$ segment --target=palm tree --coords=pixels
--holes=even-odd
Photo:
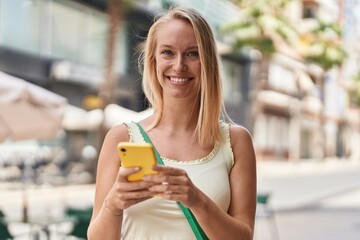
[[[114,91],[115,83],[114,62],[116,50],[116,43],[119,23],[123,16],[122,8],[123,0],[107,0],[108,27],[106,47],[105,64],[104,78],[103,83],[100,87],[99,92],[100,106],[104,113],[106,107],[114,101]],[[98,136],[98,144],[97,149],[100,150],[104,139],[107,132],[107,128],[105,124],[106,120],[105,113],[102,122],[100,125]]]
[[[116,50],[116,42],[119,24],[120,21],[123,17],[123,11],[122,13],[123,5],[123,0],[108,0],[107,8],[109,25],[108,30],[106,50],[105,63],[104,81],[101,87],[99,94],[102,100],[102,108],[104,109],[109,103],[113,102],[113,91],[115,83],[114,65],[114,61]]]

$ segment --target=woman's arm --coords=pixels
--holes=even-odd
[[[256,159],[251,136],[247,130],[238,126],[232,126],[230,129],[231,143],[234,155],[234,165],[230,174],[231,201],[228,213],[223,211],[212,201],[204,194],[202,194],[202,201],[191,209],[197,218],[199,223],[210,239],[237,239],[248,240],[253,239],[253,234],[256,209]]]
[[[223,211],[220,207],[196,187],[191,181],[184,170],[165,166],[154,166],[154,170],[158,171],[159,175],[147,176],[143,180],[160,183],[167,182],[168,184],[161,184],[151,187],[150,190],[161,194],[163,198],[170,200],[179,201],[191,210],[204,231],[210,239],[234,239],[251,240],[253,235],[256,207],[256,159],[250,134],[246,129],[236,126],[232,126],[230,131],[232,148],[234,155],[234,165],[230,174],[231,201],[228,213]]]
[[[117,143],[124,141],[129,141],[128,131],[124,124],[111,129],[106,136],[100,153],[97,172],[95,198],[94,200],[93,215],[88,230],[88,238],[92,240],[108,240],[120,239],[121,234],[122,218],[123,210],[132,205],[150,198],[153,193],[148,190],[152,183],[147,183],[142,181],[138,182],[127,182],[127,176],[138,171],[136,168],[120,168],[120,160],[117,154]]]
[[[120,232],[122,220],[121,211],[117,212],[111,202],[107,201],[107,210],[104,201],[115,182],[120,166],[120,162],[116,150],[117,143],[121,141],[128,141],[127,130],[125,125],[120,125],[110,130],[107,134],[104,140],[99,157],[97,170],[95,194],[92,218],[88,230],[88,238],[92,240],[103,239],[120,239]],[[110,213],[113,211],[115,215]]]

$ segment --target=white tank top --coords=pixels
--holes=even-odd
[[[196,239],[183,213],[175,201],[165,200],[159,197],[153,197],[153,198],[134,205],[125,210],[124,212],[121,236],[123,240],[173,240]],[[234,158],[230,143],[229,125],[221,122],[220,125],[221,133],[224,140],[221,144],[216,144],[210,154],[203,158],[191,161],[178,161],[165,158],[162,158],[165,165],[176,167],[186,170],[189,177],[196,186],[227,213],[230,203],[230,191],[229,174],[234,163]],[[131,142],[145,142],[141,134],[139,129],[135,123],[127,123]]]

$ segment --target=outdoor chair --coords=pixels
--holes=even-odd
[[[70,217],[77,217],[81,216],[86,218],[87,217],[91,218],[92,212],[92,207],[82,208],[71,207],[67,207],[65,210],[65,214]]]
[[[92,212],[92,207],[84,208],[86,209],[80,208],[78,208],[70,207],[66,209],[65,214],[70,217],[75,219],[74,220],[74,224],[73,228],[69,234],[68,232],[68,236],[72,236],[76,237],[80,239],[87,239],[87,230],[90,223]]]
[[[275,217],[275,213],[273,209],[270,205],[269,203],[270,195],[269,193],[258,193],[257,196],[257,209],[256,216],[261,218],[265,218],[270,231],[271,231],[271,239],[274,240],[279,240],[279,235],[276,221]]]
[[[5,222],[3,218],[0,218],[0,239],[3,240],[14,239],[14,236],[9,232],[7,223]]]
[[[23,225],[24,223],[13,221],[8,222],[5,216],[0,216],[0,240],[17,239],[37,239],[33,237],[39,233],[36,231],[32,231],[30,227],[27,224]],[[20,231],[16,230],[17,231],[12,232],[14,225],[15,224],[21,224],[21,230]],[[20,225],[18,225],[18,226],[14,228],[18,228]]]
[[[87,239],[87,230],[90,223],[90,218],[78,217],[80,218],[75,219],[74,226],[71,232],[67,235],[72,236],[73,236],[80,239]]]

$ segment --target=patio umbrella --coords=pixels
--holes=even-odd
[[[149,116],[153,113],[153,109],[151,108],[145,110],[141,112],[137,112],[123,107],[116,104],[110,104],[105,108],[104,112],[105,118],[105,126],[109,128],[125,122],[135,121],[136,122],[141,120]]]
[[[105,119],[104,126],[108,129],[121,123],[133,121],[137,122],[151,115],[154,110],[150,108],[140,112],[137,112],[123,107],[116,104],[109,104],[103,112],[101,109],[96,109],[89,111],[83,109],[69,104],[65,111],[62,123],[62,127],[67,130],[72,131],[94,131],[98,130]]]
[[[14,141],[18,140],[35,139],[42,139],[51,138],[55,136],[61,128],[61,122],[64,110],[67,104],[66,98],[19,78],[0,72],[0,142],[6,139],[10,139]]]
[[[79,107],[74,106],[72,105],[68,105],[65,110],[62,122],[62,126],[65,130],[74,131],[95,131],[99,129],[104,117],[103,115],[103,111],[100,109],[96,109],[89,111],[87,111]]]

